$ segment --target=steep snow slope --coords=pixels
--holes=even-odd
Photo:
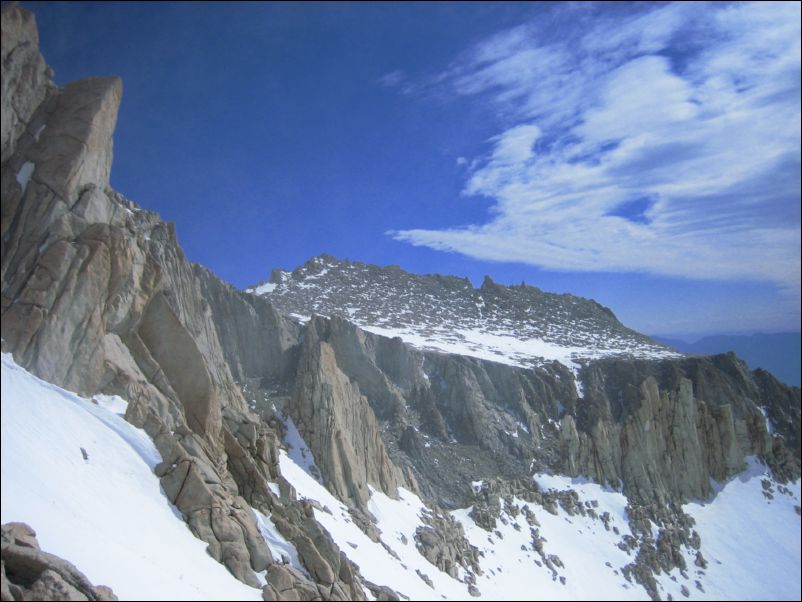
[[[703,543],[703,549],[708,565],[701,580],[706,593],[694,591],[693,598],[717,600],[727,598],[753,599],[802,600],[802,588],[800,584],[800,480],[784,486],[773,482],[765,467],[750,457],[748,470],[728,482],[717,486],[718,493],[712,501],[689,503],[683,509],[694,518]]]
[[[705,569],[695,564],[697,551],[689,546],[682,547],[688,569],[685,573],[677,569],[656,576],[661,598],[705,600],[739,599],[746,600],[766,599],[795,600],[800,599],[800,517],[794,507],[800,504],[800,480],[785,487],[772,482],[767,468],[750,458],[748,469],[727,483],[717,487],[718,494],[710,501],[688,503],[682,508],[696,520],[695,528],[701,536],[701,551],[708,565]],[[522,519],[506,514],[508,524],[497,525],[501,538],[477,527],[464,510],[456,512],[473,544],[498,561],[504,571],[478,580],[477,585],[495,598],[528,599],[526,591],[547,592],[546,599],[624,599],[645,597],[643,589],[621,577],[621,567],[633,561],[635,556],[616,547],[624,535],[631,535],[626,515],[627,500],[622,494],[581,479],[537,474],[535,479],[543,490],[576,490],[580,501],[591,501],[597,517],[609,511],[609,531],[600,520],[589,515],[569,515],[559,506],[556,513],[536,512],[545,555],[555,554],[565,566],[555,568],[556,580],[544,579],[544,570],[534,570],[517,562],[522,553],[515,548],[532,542],[528,529],[514,529],[515,521],[527,527]],[[509,583],[528,584],[517,591],[510,592]],[[773,500],[762,493],[770,484]],[[565,587],[559,588],[559,579],[566,577]]]
[[[250,293],[267,297],[280,309],[303,320],[312,314],[343,317],[374,333],[392,337],[397,336],[414,346],[471,356],[524,367],[556,360],[571,368],[584,361],[611,355],[645,358],[679,357],[677,353],[622,325],[609,310],[593,301],[573,296],[546,293],[532,286],[501,286],[487,279],[481,288],[475,290],[467,279],[435,275],[420,276],[406,272],[397,267],[381,267],[357,262],[343,261],[325,255],[316,257],[292,272],[274,271],[270,281],[247,289]]]
[[[109,585],[120,599],[163,600],[261,600],[261,591],[244,585],[205,552],[206,545],[195,537],[161,491],[159,481],[151,470],[162,458],[147,435],[121,418],[126,403],[117,397],[99,397],[96,404],[39,379],[17,366],[10,354],[2,354],[2,522],[23,521],[35,528],[42,549],[73,562],[93,583]]]
[[[534,477],[542,491],[575,491],[586,512],[570,514],[558,505],[551,510],[516,498],[511,506],[500,501],[503,512],[493,533],[479,527],[470,516],[471,507],[451,513],[463,525],[469,541],[479,549],[482,572],[475,582],[482,600],[527,600],[538,599],[649,600],[644,588],[625,577],[622,568],[634,561],[634,553],[618,547],[624,536],[632,536],[626,511],[627,499],[621,493],[581,479],[539,474]],[[785,487],[772,482],[766,468],[753,459],[744,473],[717,488],[718,494],[712,501],[688,503],[683,509],[695,518],[708,568],[704,569],[694,564],[697,550],[685,545],[683,551],[688,569],[684,574],[679,569],[657,575],[658,590],[663,599],[764,599],[793,600],[800,597],[800,517],[797,509],[800,502],[800,480]],[[425,524],[421,516],[429,511],[417,496],[401,488],[399,501],[372,490],[369,507],[381,532],[381,543],[372,542],[350,519],[347,509],[311,476],[307,466],[298,465],[287,453],[281,453],[281,472],[303,497],[317,502],[316,517],[367,579],[379,585],[386,585],[412,599],[469,599],[467,586],[431,566],[415,548],[415,530]],[[433,588],[425,583],[421,574],[431,580]],[[774,495],[771,500],[763,494],[764,490]]]

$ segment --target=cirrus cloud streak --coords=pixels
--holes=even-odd
[[[800,274],[800,7],[799,3],[759,4],[679,3],[624,12],[620,5],[557,7],[539,20],[499,33],[467,50],[435,80],[445,93],[485,104],[504,122],[485,156],[472,159],[463,194],[490,200],[491,211],[488,223],[442,229],[415,229],[389,232],[397,240],[485,260],[518,262],[561,271],[632,272],[698,279],[763,281],[777,285],[799,312]]]

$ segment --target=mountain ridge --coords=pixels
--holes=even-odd
[[[543,364],[556,359],[574,371],[589,360],[607,356],[654,358],[681,357],[678,353],[623,325],[611,310],[595,301],[568,294],[548,293],[529,285],[499,285],[487,275],[480,287],[473,287],[468,279],[438,274],[417,275],[407,272],[397,266],[379,266],[336,258],[323,253],[290,272],[274,269],[269,280],[244,290],[265,297],[281,310],[304,319],[312,314],[343,317],[376,334],[396,336],[415,346],[468,355],[524,367]]]
[[[33,15],[15,5],[3,5],[3,125],[2,172],[2,311],[4,380],[13,374],[40,390],[73,400],[96,416],[104,411],[89,400],[116,396],[123,400],[125,428],[139,428],[153,443],[155,465],[145,467],[165,516],[182,518],[213,559],[262,599],[382,599],[483,596],[531,598],[532,586],[555,597],[705,597],[704,585],[737,597],[729,578],[739,572],[758,577],[761,568],[714,547],[722,532],[748,536],[734,521],[702,538],[691,499],[709,499],[743,478],[756,499],[751,512],[776,524],[799,512],[800,392],[748,367],[737,356],[637,358],[606,353],[597,358],[567,355],[567,364],[534,354],[505,362],[408,344],[401,338],[368,331],[338,315],[294,319],[264,297],[239,291],[184,256],[173,227],[108,187],[112,135],[121,91],[119,79],[83,80],[61,89],[53,85],[37,46]],[[4,488],[3,519],[28,521],[46,539],[32,508],[47,508],[47,525],[70,526],[58,497],[71,495],[61,487],[45,500],[31,487]],[[498,338],[509,308],[527,314],[529,300],[558,311],[533,288],[509,299],[510,289],[488,282],[483,300]],[[84,478],[94,466],[80,447],[85,433],[67,433],[52,419],[48,428],[65,440],[64,469]],[[14,468],[22,483],[47,480],[48,457],[20,469],[3,436],[3,475]],[[602,307],[579,303],[572,322],[604,325],[628,340]],[[9,407],[34,426],[26,392],[3,386],[3,413]],[[477,303],[458,280],[441,279],[435,283],[478,314]],[[407,314],[390,316],[393,329],[421,323],[411,306]],[[308,292],[325,266],[317,265],[295,288]],[[442,329],[448,331],[463,318],[441,302],[435,311],[454,320]],[[522,590],[511,591],[506,576],[520,563]],[[124,557],[102,564],[111,574],[125,569]],[[580,334],[590,345],[601,335],[588,325]],[[717,555],[728,561],[727,572],[715,574]],[[527,329],[548,335],[535,315]],[[115,580],[99,573],[97,580],[115,587]],[[578,548],[596,549],[599,554],[579,555]],[[21,432],[15,441],[36,442]],[[569,534],[574,547],[560,547]],[[125,464],[113,473],[126,476]]]

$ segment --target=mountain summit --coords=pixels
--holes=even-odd
[[[273,270],[269,280],[249,288],[245,292],[263,296],[281,310],[306,321],[312,314],[342,317],[373,333],[400,338],[415,347],[465,355],[521,367],[539,366],[556,359],[575,372],[590,360],[608,357],[651,359],[682,357],[678,353],[623,325],[610,310],[594,301],[567,294],[548,293],[529,285],[503,286],[486,276],[481,287],[475,289],[468,279],[451,276],[411,274],[396,266],[384,267],[334,258],[323,253],[293,271]]]

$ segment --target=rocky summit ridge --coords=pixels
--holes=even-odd
[[[480,596],[502,570],[494,551],[516,540],[511,566],[527,562],[524,579],[545,577],[544,587],[579,587],[574,595],[594,596],[593,584],[574,578],[588,567],[551,551],[561,536],[544,537],[554,516],[561,524],[587,524],[586,541],[609,548],[609,567],[595,557],[605,577],[639,598],[703,591],[708,548],[685,504],[692,500],[714,500],[720,485],[752,465],[766,471],[764,495],[785,499],[800,475],[800,389],[783,385],[765,371],[753,371],[733,355],[682,357],[623,327],[608,310],[590,301],[547,294],[530,287],[502,287],[488,281],[478,290],[458,278],[409,275],[400,270],[318,258],[292,273],[279,272],[252,292],[239,291],[184,256],[172,226],[109,187],[113,129],[123,89],[118,78],[90,78],[58,88],[39,51],[34,15],[11,3],[2,10],[2,259],[0,263],[3,352],[41,379],[87,397],[103,394],[126,399],[125,421],[146,431],[162,459],[153,468],[166,500],[234,578],[259,590],[263,599],[397,599],[401,596]],[[514,346],[529,340],[561,348],[559,358]],[[293,553],[283,559],[260,516]],[[8,587],[12,596],[31,585],[15,576]],[[593,484],[597,500],[578,491]],[[610,511],[601,509],[598,498],[610,498]],[[387,522],[396,515],[408,517],[405,524]],[[380,558],[393,570],[375,570]]]
[[[574,369],[590,360],[610,356],[655,359],[681,356],[669,348],[621,324],[611,310],[594,301],[567,294],[548,293],[529,285],[503,286],[486,276],[481,287],[475,289],[468,279],[441,275],[415,275],[395,266],[382,267],[361,262],[342,260],[323,254],[290,271],[273,270],[269,279],[245,290],[269,299],[280,310],[304,320],[313,314],[342,317],[369,331],[388,336],[397,336],[417,347],[462,354],[524,367],[536,366],[555,359]]]

